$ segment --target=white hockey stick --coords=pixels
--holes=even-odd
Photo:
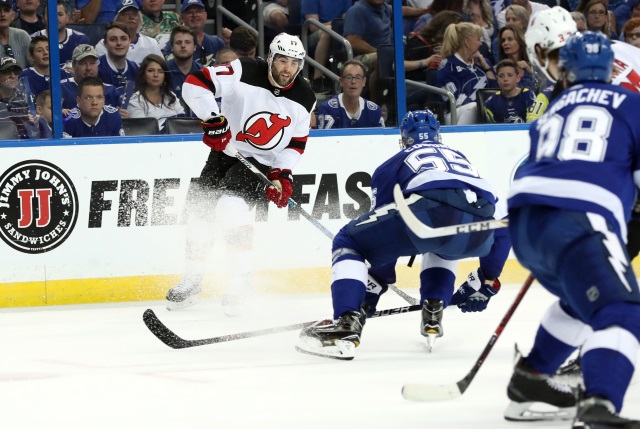
[[[467,389],[487,357],[529,288],[534,281],[534,277],[530,274],[524,283],[514,301],[496,329],[479,357],[472,368],[462,380],[452,384],[433,385],[423,384],[405,384],[402,389],[402,394],[405,399],[413,401],[428,402],[444,401],[454,399],[461,396]]]
[[[420,238],[425,239],[467,233],[503,228],[508,226],[508,219],[483,221],[435,228],[431,228],[420,221],[414,214],[408,206],[421,198],[418,194],[413,194],[406,200],[403,194],[400,185],[396,184],[393,191],[396,207],[402,218],[411,231]]]
[[[268,186],[273,186],[270,180],[254,165],[247,160],[235,147],[229,145],[225,148],[246,167],[252,172],[264,183]],[[305,218],[329,238],[333,240],[334,234],[332,233],[308,213],[295,201],[291,198],[289,198],[288,203],[292,208],[297,208],[304,218]],[[418,300],[401,290],[393,284],[389,284],[388,287],[410,304],[414,305],[419,303]],[[380,284],[371,276],[369,276],[369,283],[373,283],[375,286]]]

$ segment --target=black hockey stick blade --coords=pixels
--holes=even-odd
[[[520,290],[517,296],[498,326],[487,344],[472,368],[464,378],[456,383],[452,384],[433,385],[423,384],[405,384],[402,389],[402,395],[404,399],[422,402],[431,402],[451,400],[459,397],[465,392],[483,364],[510,319],[522,300],[525,294],[530,287],[534,280],[533,276],[529,275]]]
[[[300,323],[271,328],[226,335],[197,340],[187,340],[178,336],[159,320],[155,313],[151,309],[147,309],[143,315],[143,321],[150,331],[161,341],[168,346],[174,349],[180,349],[231,341],[267,335],[306,328],[318,321]],[[370,317],[373,318],[405,313],[420,310],[422,305],[414,305],[383,310],[379,310]]]

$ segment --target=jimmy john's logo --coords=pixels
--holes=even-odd
[[[37,160],[29,160],[16,164],[3,173],[0,179],[0,236],[10,247],[25,253],[43,253],[54,249],[60,245],[69,237],[76,223],[78,212],[78,198],[73,184],[66,174],[56,166],[48,162]]]
[[[243,127],[242,131],[237,133],[236,140],[243,141],[260,150],[271,150],[281,142],[284,135],[284,129],[291,124],[291,117],[281,118],[278,114],[267,112],[259,112],[248,118]]]

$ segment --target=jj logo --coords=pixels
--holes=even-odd
[[[76,223],[78,212],[78,200],[75,188],[67,175],[56,166],[48,162],[37,160],[32,160],[19,163],[11,167],[0,176],[0,236],[10,247],[25,253],[43,253],[54,249],[63,243],[71,233]]]

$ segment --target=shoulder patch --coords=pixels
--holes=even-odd
[[[81,113],[79,109],[78,108],[74,108],[70,110],[69,111],[69,117],[75,119],[79,118],[81,117]]]
[[[373,111],[377,110],[379,108],[377,104],[371,101],[367,100],[366,101],[366,108]]]
[[[117,108],[110,105],[104,105],[103,109],[108,113],[114,113],[118,112],[118,110]]]
[[[443,69],[446,65],[448,61],[447,58],[444,58],[441,62],[439,68],[439,69]]]
[[[332,108],[338,108],[339,106],[339,101],[337,97],[333,97],[327,101],[328,105]]]

